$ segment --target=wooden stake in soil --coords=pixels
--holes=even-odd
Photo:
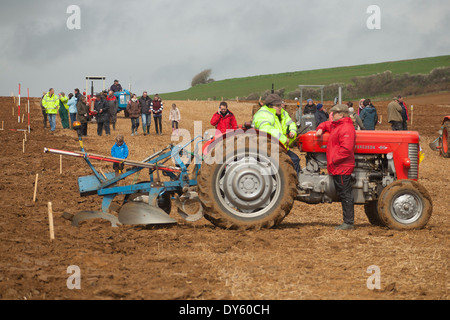
[[[413,113],[414,109],[413,105],[411,105],[411,125],[413,125]]]
[[[25,153],[25,139],[23,139],[23,153]]]
[[[62,174],[62,155],[60,155],[60,174]]]
[[[37,186],[38,184],[38,178],[39,174],[36,174],[35,185],[33,198],[33,202],[36,202]]]
[[[48,202],[48,208],[49,226],[50,236],[50,240],[54,240],[54,228],[53,219],[52,206],[52,202]]]

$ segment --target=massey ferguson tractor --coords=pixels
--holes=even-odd
[[[183,145],[170,144],[164,149],[153,154],[141,161],[119,159],[85,152],[79,125],[74,123],[80,142],[81,151],[75,152],[44,148],[46,152],[83,158],[95,174],[78,178],[80,196],[97,195],[103,197],[102,211],[83,211],[77,214],[64,214],[75,225],[86,219],[100,218],[108,219],[114,227],[123,224],[137,224],[144,225],[177,223],[170,215],[173,201],[182,217],[187,221],[192,222],[204,217],[216,226],[227,229],[254,229],[269,228],[279,225],[296,204],[301,212],[302,202],[310,204],[330,203],[340,201],[331,178],[327,173],[326,151],[329,134],[325,133],[322,137],[316,137],[314,130],[298,136],[298,147],[304,156],[301,171],[297,174],[284,146],[274,137],[253,128],[248,124],[217,137],[198,136]],[[432,215],[432,200],[426,189],[417,181],[419,177],[419,133],[412,131],[357,131],[355,154],[356,165],[352,175],[354,201],[355,205],[363,205],[370,224],[399,230],[420,229],[426,225]],[[119,174],[97,171],[91,162],[91,159],[125,164],[129,168]],[[120,206],[113,208],[113,201],[120,195],[124,196]],[[146,178],[141,170],[148,170],[148,180],[136,183],[138,176]],[[126,185],[125,178],[136,175],[134,183]],[[194,152],[190,151],[190,144],[195,144]],[[112,212],[118,212],[117,218]],[[174,165],[167,165],[170,160]]]
[[[202,204],[205,217],[215,225],[224,228],[235,228],[251,229],[268,228],[278,225],[289,213],[294,205],[295,200],[311,204],[328,203],[339,201],[332,179],[325,171],[327,166],[326,151],[329,133],[320,138],[315,136],[315,130],[299,136],[298,141],[299,150],[306,153],[306,162],[298,176],[284,147],[276,139],[254,129],[245,131],[239,130],[207,142],[204,147],[204,158],[198,180],[199,198]],[[370,224],[401,230],[410,229],[420,229],[426,225],[432,215],[432,200],[426,189],[417,182],[419,175],[419,133],[410,131],[397,132],[387,131],[357,131],[355,154],[356,164],[353,174],[353,192],[355,205],[363,205]],[[296,204],[300,209],[302,204]]]

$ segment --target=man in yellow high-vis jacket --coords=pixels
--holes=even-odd
[[[46,111],[48,117],[49,125],[50,123],[50,128],[52,132],[55,131],[56,127],[56,114],[58,113],[59,107],[59,99],[54,93],[54,89],[50,87],[49,91],[44,97],[42,101],[42,104]]]
[[[297,127],[294,121],[290,117],[287,111],[283,109],[282,105],[283,103],[280,97],[276,94],[271,94],[265,99],[265,104],[257,111],[253,117],[253,124],[256,129],[267,133],[276,138],[286,147],[288,155],[290,156],[294,164],[294,167],[298,174],[300,170],[300,159],[293,151],[289,150],[289,146],[296,140],[297,134]]]

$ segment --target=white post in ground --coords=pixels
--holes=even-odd
[[[27,97],[28,107],[28,111],[27,109],[28,115],[28,132],[30,133],[31,130],[30,125],[30,105],[29,92],[29,88],[27,88],[27,92],[28,98]]]
[[[36,174],[35,185],[33,198],[33,202],[36,202],[37,188],[38,182],[38,178],[39,174]]]
[[[414,107],[415,106],[411,105],[411,125],[413,125],[413,115]]]
[[[20,123],[20,94],[21,86],[19,82],[19,86],[18,101],[18,123]]]
[[[54,240],[54,226],[53,219],[52,206],[52,202],[48,202],[48,208],[49,226],[50,236],[50,240]]]

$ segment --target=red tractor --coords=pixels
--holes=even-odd
[[[203,208],[204,216],[216,226],[229,229],[252,229],[269,228],[280,224],[290,212],[295,200],[311,204],[328,203],[339,201],[332,179],[326,172],[326,153],[328,134],[318,139],[314,130],[298,137],[298,148],[305,154],[306,164],[302,163],[303,168],[297,176],[285,148],[274,137],[249,127],[233,131],[208,141],[203,147],[203,160],[198,179],[198,195]],[[432,200],[426,189],[417,181],[419,176],[419,133],[411,131],[396,132],[390,131],[357,131],[355,154],[356,165],[352,175],[354,201],[356,205],[363,205],[370,224],[377,225],[399,230],[424,228],[432,214]]]

